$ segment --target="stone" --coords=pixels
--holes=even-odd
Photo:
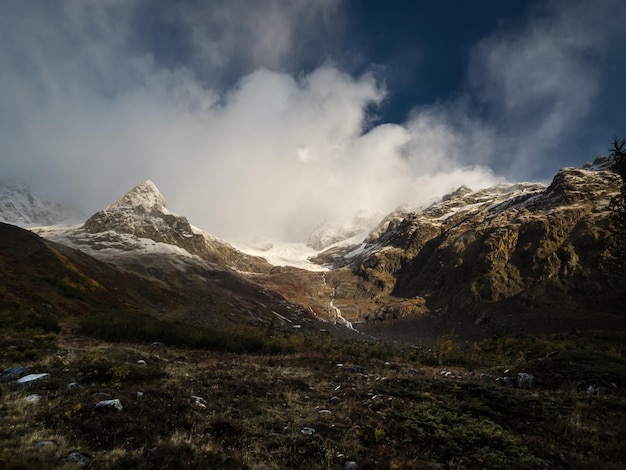
[[[57,443],[53,441],[49,440],[44,440],[36,442],[33,445],[34,448],[36,448],[57,447]]]
[[[206,408],[207,404],[206,400],[203,398],[199,396],[193,396],[193,394],[191,398],[195,401],[194,402],[195,404],[201,407]]]
[[[358,470],[358,465],[355,461],[349,460],[350,461],[345,461],[343,468],[345,470]]]
[[[27,373],[28,369],[23,366],[19,365],[17,366],[5,369],[0,376],[0,381],[4,382],[14,380],[19,378]]]
[[[80,389],[81,387],[82,386],[78,383],[76,382],[72,382],[68,384],[66,388],[69,391],[75,391]]]
[[[526,389],[530,389],[534,388],[536,381],[535,377],[531,374],[523,372],[517,373],[517,379],[516,383],[518,388]]]
[[[310,427],[303,427],[300,432],[304,435],[311,436],[314,434],[315,434],[315,429]]]
[[[158,351],[165,352],[167,351],[167,348],[165,344],[161,342],[154,342],[150,345],[150,349]]]
[[[97,403],[96,406],[98,408],[114,408],[118,411],[122,411],[123,410],[123,406],[120,400],[118,399],[111,399],[107,400],[103,400]]]
[[[503,386],[508,387],[512,387],[514,386],[514,382],[512,378],[508,376],[504,376],[497,379],[497,382],[501,383]]]
[[[25,389],[29,387],[34,383],[50,376],[50,374],[46,373],[40,373],[36,374],[29,374],[20,378],[16,382],[17,386],[22,389]]]
[[[87,467],[90,465],[91,459],[87,456],[77,451],[72,451],[66,458],[66,462],[75,464],[81,467]]]
[[[480,378],[482,382],[487,384],[491,384],[495,382],[495,378],[491,375],[482,373],[480,374]]]
[[[42,396],[38,394],[30,394],[25,397],[25,400],[31,403],[35,403],[39,402],[42,398]]]

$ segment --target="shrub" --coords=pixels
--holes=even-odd
[[[97,313],[84,316],[78,320],[83,333],[104,340],[117,342],[126,341],[135,341],[148,342],[159,341],[171,345],[210,350],[239,353],[268,354],[275,354],[295,351],[294,347],[287,339],[273,336],[268,338],[264,330],[258,328],[244,327],[225,329],[216,329],[165,320],[160,320],[150,315],[121,311],[116,311],[107,313]]]

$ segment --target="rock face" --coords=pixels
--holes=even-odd
[[[608,240],[614,235],[608,202],[617,191],[619,177],[610,171],[595,171],[569,168],[561,170],[547,189],[534,186],[514,186],[495,192],[495,197],[489,197],[493,191],[471,193],[450,199],[419,214],[412,214],[401,223],[402,227],[392,233],[396,240],[406,244],[406,256],[394,271],[397,278],[393,293],[404,297],[419,296],[439,299],[440,307],[464,308],[482,301],[493,302],[521,295],[531,307],[535,303],[567,301],[573,296],[597,295],[608,287],[610,281],[600,268],[607,254]],[[366,273],[371,260],[364,260],[362,273]],[[450,209],[450,203],[461,204],[461,209]],[[546,298],[546,288],[552,292],[553,298]],[[393,235],[386,231],[382,237]],[[397,263],[398,256],[392,258]]]
[[[526,309],[550,308],[572,310],[601,299],[615,306],[626,290],[624,283],[610,273],[612,253],[610,243],[618,237],[609,202],[619,191],[621,179],[603,159],[584,168],[563,168],[548,187],[538,184],[504,184],[477,192],[463,186],[426,209],[415,212],[398,211],[387,216],[361,245],[327,251],[318,256],[318,261],[348,268],[360,279],[354,282],[370,290],[370,299],[378,299],[379,306],[368,312],[369,318],[384,319],[428,312],[443,315],[450,312],[472,314],[476,325],[488,322],[490,306],[514,305]],[[402,305],[406,312],[397,311]]]

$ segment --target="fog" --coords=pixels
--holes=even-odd
[[[255,2],[259,9],[249,9],[249,2],[218,2],[210,9],[197,2],[161,3],[173,19],[168,44],[141,33],[150,1],[65,1],[49,6],[47,2],[4,2],[0,7],[0,178],[20,177],[38,192],[77,204],[86,215],[103,208],[138,183],[150,178],[161,190],[171,210],[187,216],[191,223],[228,241],[263,236],[288,240],[302,239],[322,221],[347,222],[360,209],[386,213],[401,204],[427,203],[464,184],[476,190],[502,181],[545,180],[563,163],[580,164],[580,152],[599,145],[591,137],[605,138],[599,153],[619,129],[609,129],[582,140],[616,83],[609,53],[623,40],[624,4],[617,2],[550,2],[514,29],[497,31],[472,47],[465,83],[453,97],[416,107],[405,123],[382,123],[378,111],[393,91],[385,88],[384,72],[356,74],[333,60],[333,47],[339,47],[341,17],[349,12],[340,2]],[[311,67],[302,44],[312,44],[325,51],[323,60]]]

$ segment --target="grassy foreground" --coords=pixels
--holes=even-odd
[[[0,364],[5,368],[21,365],[33,372],[51,375],[23,390],[13,380],[0,383],[0,469],[78,468],[80,464],[66,459],[74,451],[89,458],[89,468],[197,469],[342,469],[356,463],[359,469],[590,468],[616,469],[626,467],[623,443],[626,426],[626,367],[623,332],[578,332],[541,338],[520,337],[495,339],[461,348],[451,336],[439,338],[432,349],[390,345],[368,341],[348,341],[299,332],[290,334],[261,331],[254,333],[254,354],[232,348],[232,331],[225,343],[213,342],[201,350],[172,345],[165,349],[141,341],[114,343],[92,337],[99,330],[86,324],[83,330],[7,330],[0,334]],[[518,371],[533,374],[537,382],[533,388],[506,387],[500,377],[517,377]],[[105,399],[119,399],[124,409],[95,406]],[[40,395],[39,401],[28,401],[31,395]]]

